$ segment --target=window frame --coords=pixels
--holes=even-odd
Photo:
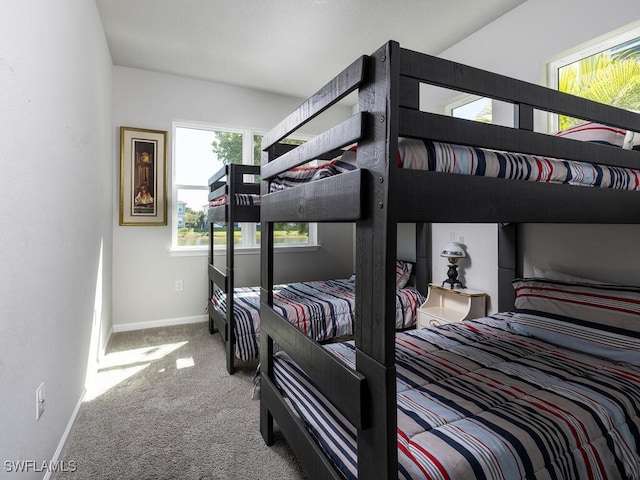
[[[181,128],[203,130],[214,132],[222,132],[237,133],[242,135],[243,143],[242,152],[243,164],[254,165],[254,136],[263,136],[268,132],[247,127],[232,127],[192,121],[173,121],[172,126],[172,141],[171,196],[172,200],[171,211],[171,239],[170,254],[175,255],[196,255],[203,256],[207,254],[210,248],[209,244],[192,246],[178,245],[178,190],[202,190],[208,193],[207,177],[204,185],[185,184],[177,183],[176,178],[177,161],[176,156],[176,129]],[[260,243],[256,241],[257,223],[251,222],[241,222],[241,243],[234,245],[234,252],[241,254],[257,253],[260,249]],[[300,251],[317,250],[319,246],[317,240],[317,223],[309,223],[308,243],[290,244],[275,244],[274,247],[279,251]],[[213,246],[215,251],[225,251],[226,245]],[[218,171],[214,169],[209,176]],[[306,141],[310,138],[299,138]]]

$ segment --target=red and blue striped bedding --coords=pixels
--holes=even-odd
[[[401,138],[398,143],[399,151],[398,165],[403,168],[531,181],[628,190],[640,190],[640,169],[616,167],[523,154],[512,153],[467,146],[414,139]],[[356,155],[353,149],[344,153],[340,158],[316,167],[309,167],[294,169],[272,180],[270,190],[276,191],[303,183],[345,172],[356,168]]]
[[[274,309],[305,334],[319,342],[347,335],[352,335],[354,331],[355,297],[355,281],[348,279],[301,282],[284,285],[274,286]],[[236,341],[236,355],[240,360],[248,361],[258,357],[259,353],[260,314],[260,287],[239,287],[234,290],[234,330]],[[417,307],[424,301],[424,297],[413,287],[396,289],[396,328],[401,329],[409,328],[415,324]],[[224,315],[226,311],[226,295],[217,289],[212,300],[215,307]]]
[[[640,479],[640,367],[588,355],[513,333],[509,328],[509,313],[479,320],[449,324],[437,328],[408,331],[396,334],[397,398],[399,478],[442,479],[623,479]],[[275,364],[276,380],[320,444],[346,478],[357,478],[356,431],[323,396],[284,352],[277,352]],[[332,353],[353,367],[355,354],[352,342],[326,345]]]
[[[260,205],[260,195],[254,194],[235,194],[234,198],[235,200],[235,205],[249,206],[254,205]],[[220,206],[224,206],[228,204],[228,195],[225,194],[210,201],[209,208],[212,208]]]
[[[318,180],[356,169],[355,160],[355,155],[352,151],[348,151],[342,157],[326,162],[322,162],[318,165],[312,166],[298,167],[284,172],[271,180],[270,187],[270,192],[275,192],[310,182]]]
[[[406,140],[402,152],[404,168],[429,170],[442,172],[542,182],[628,190],[640,190],[640,170],[592,164],[584,162],[569,161],[546,157],[496,151],[473,147],[418,140]]]

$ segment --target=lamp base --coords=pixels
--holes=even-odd
[[[457,269],[458,266],[455,264],[449,264],[448,269],[447,276],[448,276],[447,280],[443,281],[442,286],[444,287],[445,284],[449,284],[451,289],[454,289],[457,284],[461,288],[465,288],[463,284],[457,279],[458,274]]]

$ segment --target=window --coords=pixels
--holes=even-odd
[[[640,28],[636,28],[594,42],[572,53],[564,54],[548,64],[548,81],[550,87],[585,98],[618,107],[636,111],[640,111]],[[561,115],[552,126],[554,130],[562,130],[583,121]]]
[[[307,245],[311,243],[310,238],[315,239],[315,224],[301,223],[274,223],[274,245]],[[261,149],[262,135],[254,135],[254,164],[259,165],[261,161]],[[297,145],[304,143],[304,140],[296,139],[284,139],[282,143]],[[255,240],[256,244],[260,245],[260,225],[256,225]]]
[[[492,111],[493,103],[491,99],[486,97],[477,97],[465,96],[464,98],[456,102],[449,104],[446,109],[450,115],[454,117],[486,123],[492,123]]]
[[[207,220],[208,202],[208,179],[225,164],[234,163],[260,164],[262,136],[248,129],[227,129],[198,125],[176,124],[174,128],[174,155],[173,198],[175,199],[173,212],[173,248],[181,250],[205,250],[209,244],[209,225]],[[274,243],[290,246],[295,245],[309,245],[315,243],[315,224],[279,223],[274,226]],[[253,223],[234,223],[234,242],[238,247],[257,248],[260,244],[260,226]],[[214,226],[214,243],[222,247],[226,244],[226,229],[222,226]],[[290,140],[289,143],[301,144],[303,140]]]

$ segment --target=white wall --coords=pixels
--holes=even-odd
[[[441,285],[443,281],[447,279],[448,260],[440,256],[444,246],[451,240],[460,242],[463,246],[467,256],[458,261],[458,267],[459,278],[466,288],[485,292],[490,296],[487,305],[487,312],[492,313],[497,311],[498,301],[497,245],[498,237],[498,226],[494,224],[476,224],[462,223],[460,224],[433,224],[432,229],[432,280],[434,284]]]
[[[613,0],[605,4],[592,0],[529,0],[443,53],[442,57],[534,83],[543,84],[546,64],[549,58],[598,37],[605,35],[640,19],[640,3],[626,0]],[[640,226],[617,226],[525,225],[521,230],[524,274],[531,274],[531,265],[553,266],[575,273],[616,282],[640,284],[640,272],[632,266],[640,264],[640,251],[625,246],[633,243],[640,233]],[[497,288],[493,283],[494,261],[485,272],[476,275],[476,263],[466,272],[471,287],[490,291]],[[446,98],[442,92],[430,92],[430,99],[421,99],[426,109],[436,109]],[[467,226],[462,226],[455,231],[464,237],[469,249],[478,250]],[[447,225],[435,225],[434,237],[448,238],[451,227]],[[606,254],[606,246],[624,249],[625,255]],[[493,229],[489,228],[479,241],[485,244],[493,235]],[[443,267],[436,264],[434,270],[434,282]],[[434,249],[438,246],[434,239]]]
[[[114,244],[113,288],[114,296],[113,329],[139,328],[165,322],[203,320],[208,291],[207,282],[207,257],[204,251],[198,256],[172,256],[169,251],[171,244],[171,225],[163,227],[120,226],[118,217],[119,207],[119,179],[114,184],[114,214],[113,218]],[[114,133],[122,126],[145,128],[169,131],[169,173],[172,166],[172,121],[192,121],[224,126],[247,127],[268,131],[275,126],[303,100],[237,87],[115,66],[113,79],[114,87]],[[319,225],[318,239],[321,246],[319,251],[283,254],[286,258],[279,258],[275,273],[275,281],[289,281],[343,277],[348,277],[352,271],[353,257],[353,230],[350,224]],[[259,285],[259,254],[237,256],[238,285]],[[324,116],[310,128],[318,129],[351,115],[351,108],[340,107]],[[175,292],[175,280],[184,280],[184,291]],[[119,138],[114,137],[114,149],[119,152]],[[173,199],[169,196],[169,213],[174,208]],[[118,179],[118,168],[114,172],[114,179]]]
[[[112,188],[111,88],[111,62],[96,6],[93,1],[73,0],[50,2],[24,0],[19,2],[2,2],[0,21],[0,159],[0,207],[3,213],[3,225],[0,231],[0,452],[0,477],[16,479],[43,478],[43,472],[9,473],[6,462],[28,460],[41,463],[52,459],[84,391],[94,312],[97,322],[107,331],[110,327],[111,304]],[[39,421],[35,420],[35,391],[41,382],[45,383],[45,411]]]

